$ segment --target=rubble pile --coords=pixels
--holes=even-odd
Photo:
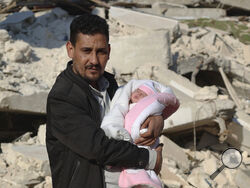
[[[38,135],[34,137],[32,137],[30,132],[28,132],[17,139],[11,143],[2,143],[1,146],[2,153],[0,155],[0,163],[1,167],[0,176],[0,187],[11,188],[9,187],[22,188],[26,187],[43,188],[52,188],[51,177],[48,158],[46,150],[45,141],[45,125],[41,125],[39,128]]]
[[[115,74],[117,82],[121,85],[132,79],[153,79],[171,87],[179,99],[181,104],[179,110],[164,122],[164,129],[160,141],[164,143],[163,154],[163,164],[160,176],[166,186],[170,188],[194,187],[203,188],[210,187],[225,188],[245,188],[249,187],[250,157],[250,66],[250,48],[249,44],[250,28],[249,19],[250,4],[245,0],[236,3],[230,0],[119,0],[106,3],[102,1],[88,1],[97,5],[91,12],[107,19],[110,29],[111,56],[106,70]],[[56,76],[65,68],[68,60],[65,44],[69,37],[69,25],[74,17],[60,7],[42,8],[40,12],[32,6],[12,9],[12,1],[5,0],[0,3],[1,10],[19,10],[8,14],[0,14],[0,120],[8,124],[0,127],[0,139],[13,131],[13,124],[21,130],[23,125],[16,120],[10,118],[15,115],[28,114],[45,117],[46,113],[46,97],[55,80]],[[38,130],[32,132],[28,132],[9,143],[1,142],[0,157],[0,187],[26,188],[24,187],[47,188],[52,187],[47,153],[45,143],[45,124],[30,120]],[[224,169],[213,181],[209,176],[222,165],[220,154],[229,147],[235,147],[242,152],[243,160],[241,165],[236,169]],[[245,14],[239,17],[239,9]],[[228,18],[232,14],[237,15]]]
[[[58,73],[64,68],[64,64],[67,60],[67,53],[64,45],[66,40],[69,38],[69,24],[71,23],[72,17],[65,11],[59,8],[55,8],[50,11],[33,13],[32,11],[23,11],[7,16],[0,24],[1,51],[0,54],[1,59],[0,68],[0,81],[1,91],[0,100],[15,93],[22,95],[30,95],[42,91],[48,91],[51,87]]]

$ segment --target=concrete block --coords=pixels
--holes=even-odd
[[[24,21],[30,19],[34,18],[34,13],[31,11],[27,11],[23,12],[17,12],[9,15],[0,25],[16,24]]]
[[[3,177],[7,172],[7,166],[5,160],[4,162],[4,158],[3,155],[0,155],[0,177]]]
[[[11,169],[9,173],[0,179],[0,183],[2,181],[8,183],[11,188],[27,188],[33,185],[40,183],[41,176],[37,172],[31,171],[22,170],[15,168],[16,169]],[[4,188],[6,188],[5,186]]]
[[[250,121],[245,121],[250,118],[244,119],[238,119],[233,119],[233,120],[234,121],[227,125],[227,126],[229,133],[228,138],[226,141],[233,146],[244,151],[247,151],[249,154],[250,152],[250,130],[248,127],[244,126],[245,124],[249,124]],[[244,125],[242,125],[243,123]]]
[[[192,100],[181,102],[180,108],[171,116],[164,122],[164,129],[166,129],[166,132],[173,132],[182,130],[186,130],[192,128],[195,121],[196,128],[198,126],[204,125],[205,123],[212,122],[214,119],[214,115],[215,113],[219,114],[225,118],[226,119],[232,118],[234,105],[233,101],[229,100],[223,100],[217,99],[213,101],[215,102],[208,102],[204,103],[196,101],[191,99]],[[185,114],[185,116],[182,115]]]
[[[23,12],[18,12],[8,15],[6,19],[2,22],[0,23],[0,27],[3,27],[9,30],[10,30],[15,33],[19,33],[22,29],[25,29],[34,22],[35,19],[34,14],[32,11],[27,11]]]
[[[163,158],[167,158],[173,160],[177,163],[177,166],[181,169],[186,172],[189,170],[190,163],[185,152],[183,151],[181,147],[180,147],[168,138],[165,136],[161,136],[160,140],[164,145],[162,155],[163,153]]]
[[[217,159],[212,155],[211,154],[209,159],[206,158],[206,159],[199,165],[203,167],[205,173],[207,174],[211,174],[215,172],[219,166],[218,165],[219,160]]]
[[[0,29],[0,40],[1,42],[5,42],[9,40],[10,37],[7,30],[3,29]]]
[[[91,14],[95,15],[99,15],[97,16],[104,18],[105,20],[106,16],[105,9],[106,8],[96,7],[92,10]]]
[[[143,13],[155,15],[164,16],[162,14],[157,12],[151,8],[133,8],[132,10]]]
[[[202,88],[195,94],[194,98],[198,100],[212,100],[217,98],[218,94],[217,95],[218,89],[216,86],[206,86]]]
[[[42,93],[36,93],[32,95],[28,96],[15,95],[8,97],[4,98],[0,103],[0,109],[10,111],[25,112],[34,113],[45,114],[46,112],[46,105],[47,97],[48,93],[44,92],[40,92]]]
[[[19,40],[18,40],[14,42],[8,41],[5,44],[5,51],[7,60],[13,62],[26,63],[30,61],[31,54],[31,50],[30,46],[26,42]]]
[[[110,39],[111,47],[111,51],[110,60],[107,66],[109,70],[115,69],[119,73],[133,73],[138,67],[143,66],[147,63],[153,62],[155,66],[158,66],[162,68],[167,68],[169,63],[171,62],[170,44],[169,33],[168,31],[156,31],[130,36],[125,36],[111,37]]]
[[[218,19],[218,18],[226,16],[226,12],[224,9],[212,8],[169,8],[165,13],[164,15],[168,17],[172,17],[176,19],[194,19],[205,18],[209,18]]]
[[[166,3],[165,2],[173,4],[186,5],[193,5],[199,2],[201,0],[133,0],[137,2],[137,3],[152,4],[158,2],[162,2]]]
[[[152,30],[167,29],[171,31],[171,33],[176,31],[177,29],[178,31],[178,21],[171,19],[154,15],[143,13],[135,11],[128,9],[121,8],[117,7],[112,7],[112,5],[109,11],[109,15],[110,17],[129,25],[131,25],[142,28],[148,30]]]
[[[248,65],[250,64],[250,45],[244,45],[243,52],[244,54],[244,58],[247,66]]]
[[[242,8],[240,9],[250,10],[250,1],[248,0],[240,0],[236,1],[232,0],[220,0],[220,3],[223,4],[228,5],[233,7]]]
[[[173,187],[173,185],[177,187],[178,187],[180,183],[181,186],[188,186],[188,183],[180,176],[179,176],[175,173],[171,172],[168,168],[167,164],[165,163],[163,163],[162,166],[161,173],[160,171],[160,176],[162,180],[167,186],[172,185]]]
[[[195,94],[199,91],[200,87],[191,82],[186,78],[180,75],[179,75],[173,71],[157,65],[153,62],[149,63],[146,63],[138,68],[136,72],[136,77],[133,78],[138,79],[152,79],[152,78],[157,81],[172,88],[177,96],[181,102],[182,104],[182,101],[188,101],[193,98],[194,98]]]
[[[202,167],[198,167],[198,168],[193,169],[190,175],[188,176],[187,181],[194,186],[200,188],[207,188],[216,187],[216,183],[212,181],[209,177],[209,175],[203,172]]]
[[[32,171],[37,173],[41,176],[49,176],[50,174],[50,170],[48,157],[47,153],[46,146],[38,145],[34,145],[14,144],[2,144],[1,148],[6,158],[5,158],[7,163],[12,166],[18,167],[23,170],[28,171]]]
[[[41,144],[42,145],[46,145],[45,136],[46,138],[46,125],[40,125],[39,130],[38,128],[37,138],[37,142]]]
[[[61,8],[59,7],[55,7],[57,8],[52,9],[52,12],[57,18],[62,19],[64,17],[68,16],[68,12]]]
[[[249,188],[250,182],[250,170],[244,170],[238,169],[236,173],[235,178],[236,185],[240,188]]]
[[[152,8],[154,12],[159,14],[163,14],[168,10],[166,9],[173,8],[186,8],[186,6],[182,5],[176,4],[165,2],[156,2],[152,4]]]
[[[206,132],[204,132],[201,137],[199,143],[197,145],[196,149],[199,150],[200,150],[208,146],[209,146],[213,145],[218,144],[218,138],[215,136]]]
[[[45,181],[44,181],[41,183],[33,187],[36,188],[52,188],[52,180],[50,176],[46,176],[48,177],[45,177]]]

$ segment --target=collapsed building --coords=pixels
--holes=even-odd
[[[107,3],[96,1],[99,6],[91,10],[95,14],[107,19],[110,26],[110,41],[112,48],[110,60],[105,70],[115,74],[117,80],[120,86],[132,79],[152,79],[171,87],[180,101],[181,105],[178,111],[165,121],[161,140],[164,144],[163,153],[164,160],[160,176],[166,186],[171,188],[192,187],[204,188],[208,187],[233,187],[246,188],[250,183],[250,156],[250,115],[250,71],[249,66],[250,48],[248,39],[242,40],[241,36],[246,34],[250,35],[249,17],[245,17],[240,23],[235,23],[235,17],[228,21],[227,14],[239,14],[239,10],[245,9],[243,13],[249,16],[250,4],[246,1],[236,4],[231,0],[211,1],[201,1],[197,0],[183,1],[157,1],[138,0],[134,1],[115,1]],[[18,11],[8,14],[0,14],[0,91],[0,140],[1,144],[0,163],[0,187],[22,187],[47,188],[52,187],[48,159],[45,145],[46,101],[47,95],[57,76],[65,67],[68,60],[65,44],[69,37],[69,25],[74,17],[66,11],[57,7],[46,9],[42,11],[32,11],[25,6]],[[224,169],[213,181],[208,177],[221,166],[220,154],[230,146],[239,149],[242,153],[243,161],[240,167],[236,169]],[[243,28],[243,34],[233,36],[233,27]],[[224,31],[213,26],[217,24],[226,24],[229,29]],[[206,5],[213,9],[209,10],[202,8]],[[223,8],[234,7],[227,11]],[[179,14],[185,9],[185,14]],[[232,22],[237,26],[231,27]],[[220,4],[220,10],[216,8]]]

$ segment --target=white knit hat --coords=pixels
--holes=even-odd
[[[147,82],[143,84],[138,88],[143,91],[148,95],[151,95],[155,93],[157,93],[157,91],[154,86],[153,82]]]

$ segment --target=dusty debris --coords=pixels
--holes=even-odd
[[[198,20],[184,23],[165,16],[171,9],[195,12],[204,11],[202,5],[207,8],[216,8],[225,16],[225,9],[212,0],[203,1],[197,0],[170,0],[166,1],[154,0],[115,1],[106,3],[94,0],[90,2],[101,7],[82,6],[81,12],[86,8],[93,13],[108,19],[110,29],[112,50],[108,70],[116,74],[116,79],[120,85],[131,79],[153,79],[171,87],[181,102],[180,109],[173,115],[165,121],[164,134],[161,139],[164,143],[163,163],[161,177],[166,186],[175,188],[208,187],[228,188],[243,187],[248,184],[244,177],[249,177],[249,135],[249,115],[247,111],[249,96],[246,91],[250,90],[249,45],[241,43],[243,34],[247,34],[250,26],[243,21],[249,18],[241,18],[239,24],[232,21],[223,20],[217,21],[206,19],[202,22]],[[7,113],[20,113],[33,114],[29,118],[45,114],[46,96],[56,77],[65,67],[68,59],[64,44],[69,38],[69,25],[73,17],[66,11],[60,8],[47,7],[46,11],[39,11],[39,6],[32,5],[34,13],[25,7],[18,12],[7,15],[0,15],[0,39],[0,109],[5,112],[0,115],[0,120],[4,120],[4,128],[10,128],[13,123]],[[45,146],[45,125],[41,125],[31,132],[27,132],[10,143],[1,144],[0,163],[0,187],[18,187],[51,188],[52,186]],[[243,165],[237,170],[226,169],[222,172],[212,181],[209,177],[221,164],[220,155],[227,148],[233,146],[243,151]],[[235,104],[230,98],[230,94],[227,90],[219,72],[221,66],[232,86],[241,89],[236,89],[236,96],[245,109],[235,112]],[[238,34],[232,32],[231,24],[235,24],[236,31],[244,31],[237,38],[232,38]],[[202,74],[208,74],[209,83],[201,79]],[[227,28],[222,30],[211,27],[217,24]],[[203,28],[198,24],[206,22]],[[127,9],[114,6],[119,4]],[[190,80],[180,75],[190,76]],[[11,134],[9,130],[2,134]],[[189,28],[192,24],[197,27]],[[207,73],[213,72],[212,76]],[[13,7],[9,7],[12,12]],[[234,18],[237,22],[239,18]],[[199,13],[198,17],[203,16]]]

